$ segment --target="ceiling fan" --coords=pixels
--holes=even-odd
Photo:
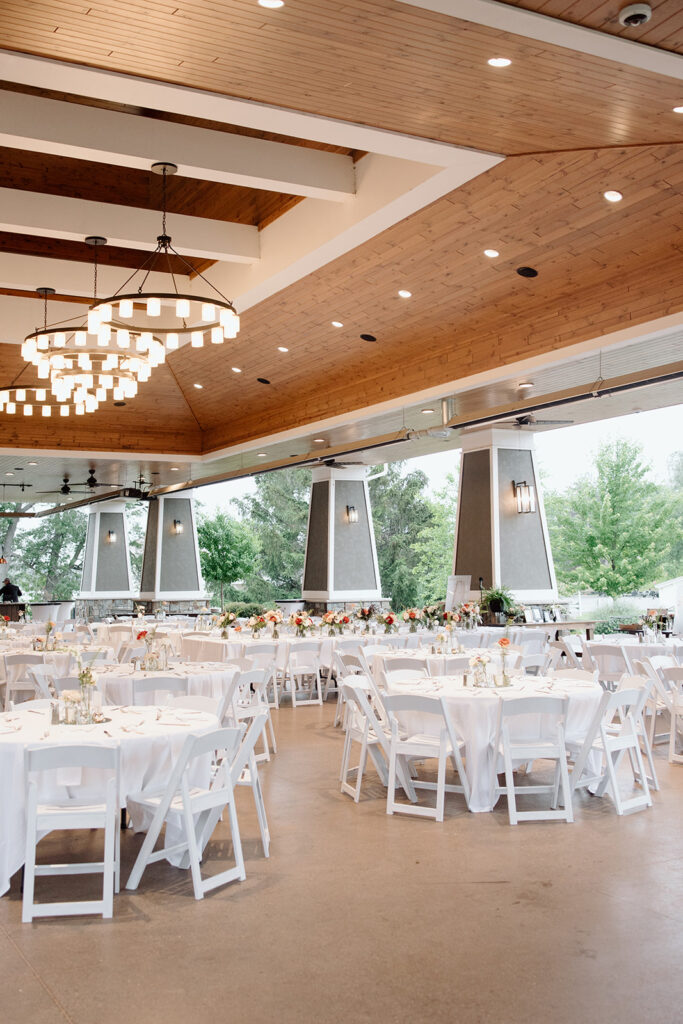
[[[570,425],[574,424],[575,420],[555,419],[537,419],[533,413],[528,413],[517,416],[510,419],[504,419],[496,422],[501,422],[510,423],[516,427],[521,428],[527,426],[556,425]]]

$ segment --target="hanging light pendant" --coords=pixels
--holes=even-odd
[[[188,342],[194,347],[202,347],[206,341],[215,344],[237,337],[240,326],[239,316],[233,304],[174,248],[166,227],[167,209],[167,178],[177,173],[177,165],[167,162],[159,162],[152,165],[151,170],[162,177],[162,232],[157,238],[157,248],[127,280],[118,292],[93,304],[89,311],[88,317],[100,339],[106,330],[115,335],[120,328],[125,327],[132,337],[142,337],[146,341],[150,333],[168,351]],[[213,292],[210,296],[181,293],[176,284],[172,260],[180,263],[191,273],[200,279]],[[170,274],[174,291],[159,291],[146,288],[149,275],[154,271]],[[136,291],[129,287],[139,274],[141,279]]]

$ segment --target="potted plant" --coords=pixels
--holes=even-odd
[[[504,587],[492,587],[482,593],[482,607],[487,610],[492,617],[499,623],[505,623],[507,618],[507,613],[514,607],[514,599],[510,591]]]

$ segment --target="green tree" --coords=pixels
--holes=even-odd
[[[148,507],[147,503],[135,502],[126,506],[126,522],[131,572],[131,579],[133,590],[139,589],[141,578]]]
[[[683,574],[683,451],[679,451],[672,454],[668,459],[669,480],[663,489],[663,494],[669,498],[672,508],[670,539],[670,548],[668,556],[662,567],[661,579],[673,578]]]
[[[648,468],[642,463],[642,447],[629,441],[619,439],[601,446],[595,460],[595,477],[584,476],[563,494],[549,494],[546,503],[551,544],[558,579],[566,590],[587,589],[615,598],[642,588],[654,582],[667,558],[671,536],[672,501],[650,480]]]
[[[249,524],[220,512],[211,518],[203,518],[199,520],[197,528],[202,574],[206,582],[219,590],[221,610],[224,606],[224,589],[236,582],[244,579],[254,570],[257,554],[257,543]]]
[[[15,549],[16,578],[24,591],[32,600],[69,600],[80,588],[83,551],[86,543],[87,517],[80,509],[57,513],[37,520],[30,530],[17,534]]]
[[[418,603],[426,604],[445,599],[448,576],[453,572],[453,559],[458,487],[456,478],[449,473],[446,486],[435,494],[435,498],[430,503],[432,514],[431,522],[418,531],[416,540],[412,546],[417,562],[412,570],[418,585]]]
[[[21,519],[10,516],[0,518],[0,552],[7,562],[7,568],[4,575],[11,574],[13,570],[13,557],[17,536],[20,531]],[[24,503],[2,502],[0,506],[0,512],[9,513],[24,513],[30,511],[33,507],[33,503]]]
[[[417,604],[421,592],[415,571],[419,557],[414,545],[420,533],[434,524],[434,510],[424,492],[428,481],[425,472],[413,470],[404,474],[405,462],[388,464],[386,475],[370,482],[369,486],[378,558],[383,594],[391,600],[392,607],[397,611]]]
[[[255,479],[256,493],[235,501],[243,518],[251,527],[256,538],[259,553],[255,569],[246,579],[247,586],[245,599],[266,603],[277,599],[298,598],[301,594],[311,482],[311,470],[297,468],[285,468],[275,472],[258,475]]]

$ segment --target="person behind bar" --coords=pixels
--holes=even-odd
[[[0,600],[3,602],[16,603],[22,595],[21,589],[16,585],[11,583],[10,578],[5,578],[3,587],[0,590]]]

